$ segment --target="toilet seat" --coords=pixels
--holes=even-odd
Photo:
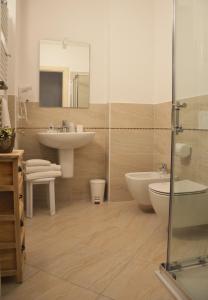
[[[182,180],[180,181],[176,181],[174,185],[174,195],[180,196],[184,195],[193,194],[198,194],[205,193],[208,189],[208,187],[204,185],[188,180]],[[149,185],[149,189],[154,193],[158,193],[157,194],[169,196],[170,194],[170,182],[164,182],[160,183],[154,183]]]

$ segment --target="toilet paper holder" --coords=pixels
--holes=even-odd
[[[176,143],[175,150],[175,152],[176,156],[181,157],[179,158],[183,159],[187,158],[191,156],[191,152],[192,148],[191,145],[183,143]]]

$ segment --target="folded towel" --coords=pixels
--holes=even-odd
[[[50,166],[51,164],[51,162],[47,160],[37,159],[29,159],[31,160],[27,160],[25,163],[25,166],[28,166],[26,167],[31,166]]]
[[[26,165],[25,169],[25,173],[27,174],[39,172],[57,171],[61,171],[61,167],[60,165],[52,164],[49,166],[28,166]]]
[[[60,177],[61,175],[61,171],[50,171],[46,172],[39,172],[28,174],[25,175],[25,179],[28,181],[38,179],[47,178],[51,178]]]

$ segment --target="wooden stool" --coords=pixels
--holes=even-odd
[[[32,218],[33,216],[33,185],[48,184],[49,186],[49,201],[50,211],[50,215],[55,215],[55,178],[45,178],[41,179],[38,179],[34,180],[26,181],[26,215],[28,218]]]

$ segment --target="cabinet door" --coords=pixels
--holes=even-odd
[[[13,185],[13,163],[11,162],[0,162],[0,185],[4,185],[2,186],[9,185]]]

